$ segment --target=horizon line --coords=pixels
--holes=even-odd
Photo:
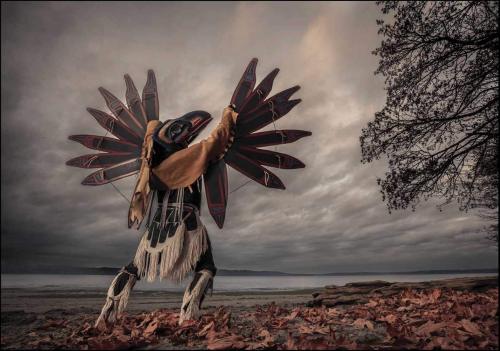
[[[329,275],[360,275],[365,274],[369,275],[396,274],[421,274],[458,273],[462,272],[467,273],[498,273],[498,267],[494,268],[481,268],[459,269],[428,269],[404,271],[364,271],[342,272],[312,273],[293,273],[280,271],[268,270],[236,269],[219,268],[217,272],[230,272],[235,273],[240,272],[277,274],[288,275],[303,276],[310,275],[308,276]],[[53,271],[60,271],[60,274],[77,274],[79,273],[68,272],[74,270],[119,270],[120,267],[99,266],[93,267],[83,267],[79,266],[73,267],[67,267],[63,268],[58,266],[44,268],[48,271],[46,274],[59,274]],[[7,270],[0,273],[2,274],[43,274],[45,273],[41,270],[25,268],[18,271],[12,270],[14,271]]]

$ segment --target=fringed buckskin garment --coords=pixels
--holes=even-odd
[[[188,230],[184,221],[180,217],[170,222],[168,217],[166,222],[162,222],[158,211],[150,226],[142,238],[140,242],[134,259],[134,263],[138,270],[139,277],[150,282],[154,281],[158,273],[160,279],[169,279],[175,282],[180,282],[194,267],[202,255],[208,248],[208,236],[205,226],[200,222],[198,209],[192,207],[192,214],[195,218],[196,226],[193,230]],[[178,203],[173,203],[169,212],[172,214],[178,211]]]
[[[199,308],[193,300],[200,304],[208,286],[216,271],[211,252],[210,243],[205,226],[201,222],[199,212],[201,203],[201,176],[210,162],[222,156],[231,137],[231,130],[238,115],[230,107],[223,110],[221,122],[208,138],[193,146],[183,150],[185,157],[177,158],[167,164],[164,159],[157,166],[154,158],[153,135],[157,135],[162,125],[156,121],[149,121],[141,154],[143,161],[136,184],[129,212],[129,224],[139,226],[148,214],[147,228],[140,241],[134,258],[130,266],[137,272],[120,278],[120,273],[112,283],[108,291],[107,299],[96,325],[103,321],[114,321],[127,305],[130,292],[138,278],[153,282],[157,277],[178,283],[197,267],[197,272],[205,271],[202,279],[197,279],[197,283],[187,288],[181,311],[182,319],[198,318]],[[116,288],[121,279],[128,279],[121,290]],[[196,164],[190,167],[190,160],[197,160]],[[194,183],[185,183],[193,178]],[[174,173],[173,169],[182,170]],[[124,267],[123,272],[128,273]]]
[[[73,135],[68,138],[100,153],[79,156],[67,161],[66,165],[83,168],[99,168],[82,181],[82,185],[99,186],[136,174],[138,178],[132,194],[127,219],[128,227],[139,229],[144,222],[145,230],[132,261],[121,269],[109,287],[105,303],[95,325],[115,323],[127,305],[130,294],[137,280],[153,281],[158,278],[179,282],[194,271],[192,281],[186,288],[181,307],[179,322],[199,318],[201,305],[208,291],[213,290],[213,281],[217,271],[214,263],[209,236],[200,218],[201,192],[204,185],[209,212],[219,228],[223,228],[229,194],[228,188],[227,165],[267,188],[286,189],[281,180],[266,167],[289,169],[306,167],[301,161],[287,154],[260,148],[292,143],[312,133],[300,130],[276,130],[275,123],[301,101],[290,97],[301,88],[295,85],[268,98],[279,69],[274,69],[255,87],[257,59],[252,59],[239,81],[218,125],[204,141],[190,145],[212,119],[208,112],[198,110],[161,122],[159,118],[159,98],[154,72],[150,69],[141,96],[129,75],[125,75],[126,90],[126,104],[104,88],[98,88],[112,114],[92,108],[86,109],[106,131],[106,135]],[[274,130],[258,131],[270,125]]]

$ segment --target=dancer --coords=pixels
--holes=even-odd
[[[159,101],[154,72],[150,69],[141,98],[130,76],[125,74],[127,106],[104,88],[99,89],[113,115],[91,108],[86,109],[107,132],[105,136],[73,135],[68,138],[103,153],[79,156],[68,161],[67,165],[84,168],[101,168],[83,179],[82,185],[103,185],[139,173],[128,211],[128,228],[139,228],[144,221],[146,228],[132,261],[122,268],[109,287],[106,300],[96,325],[114,323],[126,307],[131,290],[139,278],[152,282],[157,278],[180,282],[193,270],[195,276],[186,288],[181,307],[179,324],[186,320],[199,318],[201,305],[206,295],[213,287],[213,280],[217,270],[213,259],[210,240],[205,227],[200,219],[201,193],[204,184],[209,211],[219,228],[223,227],[228,197],[227,165],[268,188],[286,189],[281,180],[264,166],[289,169],[306,167],[301,161],[289,155],[259,148],[293,142],[312,133],[300,130],[275,130],[256,132],[287,114],[301,99],[289,100],[300,87],[295,86],[266,99],[279,69],[274,69],[255,89],[257,59],[252,59],[235,89],[229,106],[224,108],[220,122],[207,139],[193,145],[191,143],[213,118],[206,111],[194,111],[177,118],[159,122]],[[108,132],[117,138],[107,137]]]

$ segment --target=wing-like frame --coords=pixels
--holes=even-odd
[[[272,70],[255,88],[257,59],[253,58],[249,63],[237,85],[231,98],[230,103],[238,114],[234,135],[234,142],[222,159],[213,165],[209,166],[204,176],[205,180],[205,189],[210,212],[219,227],[222,228],[224,221],[228,194],[223,186],[227,186],[227,175],[226,164],[251,179],[268,188],[285,189],[285,186],[278,176],[265,167],[273,167],[283,169],[292,169],[306,167],[303,162],[292,156],[275,151],[260,149],[261,147],[292,143],[304,137],[312,135],[310,131],[296,130],[257,131],[275,122],[284,116],[300,103],[301,99],[290,99],[300,88],[300,86],[293,86],[267,98],[271,91],[279,69]]]
[[[110,92],[100,86],[99,91],[103,97],[112,115],[94,108],[87,108],[87,110],[106,131],[117,138],[102,136],[82,134],[69,136],[70,140],[75,141],[91,149],[102,151],[102,153],[82,155],[71,159],[65,163],[70,166],[84,168],[101,168],[88,176],[82,181],[82,185],[103,185],[132,175],[138,172],[142,161],[141,156],[143,142],[148,121],[159,118],[159,102],[155,76],[153,70],[148,70],[147,79],[141,98],[134,83],[128,73],[124,77],[126,88],[126,105]]]

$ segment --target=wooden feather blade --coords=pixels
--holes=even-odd
[[[301,86],[297,85],[290,88],[284,90],[276,94],[267,100],[268,101],[272,101],[275,103],[279,103],[283,102],[288,101],[293,94],[299,90],[300,90],[300,87]]]
[[[236,87],[233,93],[230,103],[235,106],[235,111],[238,112],[246,97],[250,94],[253,89],[255,85],[256,79],[256,67],[258,62],[258,58],[253,58],[248,65]]]
[[[298,130],[275,130],[269,131],[253,133],[237,139],[237,142],[243,145],[258,147],[262,147],[283,144],[292,143],[304,137],[312,135],[312,133],[308,131]]]
[[[287,154],[269,150],[258,149],[253,147],[240,145],[236,142],[232,147],[238,152],[252,160],[262,165],[272,167],[284,169],[291,169],[304,168],[305,164],[299,160]]]
[[[278,73],[280,69],[276,68],[268,74],[249,96],[245,100],[240,109],[240,114],[244,115],[258,107],[261,102],[268,96],[272,89],[274,80]]]
[[[286,89],[274,95],[266,100],[261,102],[258,107],[239,116],[238,119],[241,123],[252,117],[260,114],[268,110],[271,106],[279,104],[288,101],[292,95],[300,89],[299,85]]]
[[[126,85],[126,95],[127,105],[129,109],[132,113],[139,121],[143,129],[146,129],[147,123],[148,122],[142,103],[141,98],[135,85],[133,81],[129,75],[125,73],[124,77]]]
[[[128,160],[137,158],[137,155],[131,154],[105,153],[98,154],[91,154],[79,156],[67,161],[66,165],[75,167],[84,168],[106,168],[124,162]]]
[[[96,109],[91,108],[87,108],[87,110],[97,121],[103,128],[120,139],[140,146],[142,145],[142,138],[131,129],[121,122],[115,118],[104,112]]]
[[[156,81],[155,75],[153,70],[148,70],[147,77],[147,81],[143,89],[142,96],[142,102],[145,113],[148,121],[155,120],[159,120],[159,100]]]
[[[269,188],[285,189],[285,187],[281,180],[273,173],[260,165],[256,162],[236,151],[231,148],[226,154],[224,158],[226,163],[241,173],[253,180]]]
[[[107,152],[124,153],[129,153],[133,154],[140,155],[141,149],[138,145],[117,139],[107,137],[91,135],[72,135],[68,137],[69,139],[80,143],[88,148]]]
[[[248,116],[247,120],[242,120],[240,124],[237,127],[237,136],[243,136],[252,132],[263,128],[269,124],[276,121],[285,115],[295,106],[301,102],[301,99],[296,99],[294,100],[286,101],[275,104],[270,104],[267,110],[265,110],[259,114]]]
[[[139,121],[127,108],[119,99],[107,90],[100,86],[99,91],[105,100],[108,107],[113,114],[118,119],[139,135],[142,137],[145,133],[145,130]]]
[[[227,204],[228,196],[228,185],[227,168],[224,160],[220,160],[215,163],[210,165],[203,177],[204,181],[208,208],[218,227],[222,229],[224,223]]]
[[[94,186],[106,184],[110,182],[130,176],[138,172],[140,168],[142,159],[138,158],[127,162],[103,169],[97,171],[93,173],[88,176],[82,181],[82,185],[89,185]]]

